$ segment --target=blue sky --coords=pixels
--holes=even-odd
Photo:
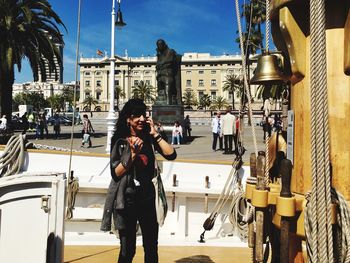
[[[187,52],[205,52],[213,55],[234,54],[240,51],[236,42],[237,20],[235,14],[235,8],[233,0],[126,0],[121,0],[121,7],[124,21],[128,24],[121,30],[116,30],[115,37],[115,53],[124,56],[126,48],[129,56],[155,55],[155,43],[157,39],[162,38],[167,42],[169,47],[173,48],[180,54]],[[110,53],[111,10],[112,6],[112,0],[82,0],[80,52],[85,57],[95,57],[97,49]],[[68,33],[62,28],[65,42],[64,55],[64,82],[74,80],[75,64],[75,54],[77,31],[78,0],[51,0],[52,7],[65,23]],[[32,74],[27,63],[25,63],[20,73],[16,72],[16,84],[32,80]]]

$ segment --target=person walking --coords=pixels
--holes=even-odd
[[[60,124],[60,119],[58,114],[56,112],[54,116],[53,128],[55,136],[55,139],[59,139],[60,137],[60,133],[61,129]]]
[[[191,130],[192,132],[190,117],[189,119],[189,115],[186,115],[186,116],[183,120],[181,124],[183,132],[183,141],[186,143],[191,137]]]
[[[29,129],[29,125],[27,116],[27,112],[26,112],[22,115],[21,119],[23,126],[23,130],[22,134],[26,134],[27,130]]]
[[[92,147],[91,134],[95,132],[89,119],[87,114],[84,114],[83,117],[83,123],[82,134],[83,138],[82,139],[82,143],[81,147],[84,147],[84,144],[87,143],[88,143],[88,148],[90,148]]]
[[[233,153],[232,148],[232,143],[234,134],[235,126],[235,122],[236,120],[234,115],[232,115],[230,110],[227,110],[225,115],[223,116],[222,121],[222,133],[224,137],[224,153],[222,154],[231,154]]]
[[[130,99],[124,106],[120,113],[111,142],[110,165],[112,179],[107,194],[101,226],[101,231],[111,231],[112,217],[114,225],[119,234],[120,248],[118,263],[131,263],[135,254],[136,248],[136,225],[138,221],[142,232],[142,237],[144,252],[144,262],[149,263],[158,263],[158,239],[159,225],[157,219],[155,204],[155,189],[151,179],[155,177],[155,157],[153,148],[159,152],[166,160],[174,160],[176,157],[176,153],[172,146],[167,143],[156,130],[153,122],[151,118],[146,118],[146,106],[141,99]]]
[[[221,132],[222,127],[221,112],[219,111],[216,113],[214,113],[214,117],[211,124],[213,136],[212,149],[214,151],[216,151],[217,141],[219,138],[219,150],[223,150],[223,140]]]

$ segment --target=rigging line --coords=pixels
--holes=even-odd
[[[70,179],[72,160],[73,142],[74,132],[75,120],[76,100],[76,94],[78,78],[78,68],[79,54],[80,34],[80,28],[81,8],[81,0],[79,0],[78,3],[78,15],[77,30],[76,49],[76,54],[75,73],[75,81],[73,99],[73,109],[72,126],[71,130],[70,147],[70,153],[68,173]]]
[[[249,118],[252,119],[252,111],[251,100],[251,96],[248,84],[246,72],[246,64],[243,47],[244,47],[243,42],[243,38],[242,33],[240,16],[239,9],[239,5],[238,0],[235,0],[236,14],[237,22],[239,33],[240,42],[242,62],[242,66],[244,83],[244,87],[248,97],[248,106]],[[257,143],[256,138],[255,129],[254,125],[251,125],[252,132],[253,138],[254,148],[256,156],[258,156]]]

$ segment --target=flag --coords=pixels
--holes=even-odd
[[[101,50],[97,49],[96,54],[99,56],[103,56],[104,54]]]

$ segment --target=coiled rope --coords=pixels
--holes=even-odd
[[[11,136],[11,137],[7,143],[3,152],[3,153],[0,158],[0,168],[1,172],[0,174],[0,178],[3,177],[9,176],[20,173],[22,171],[22,167],[24,163],[24,154],[25,148],[24,139],[22,134],[21,134],[17,136],[15,135]]]

